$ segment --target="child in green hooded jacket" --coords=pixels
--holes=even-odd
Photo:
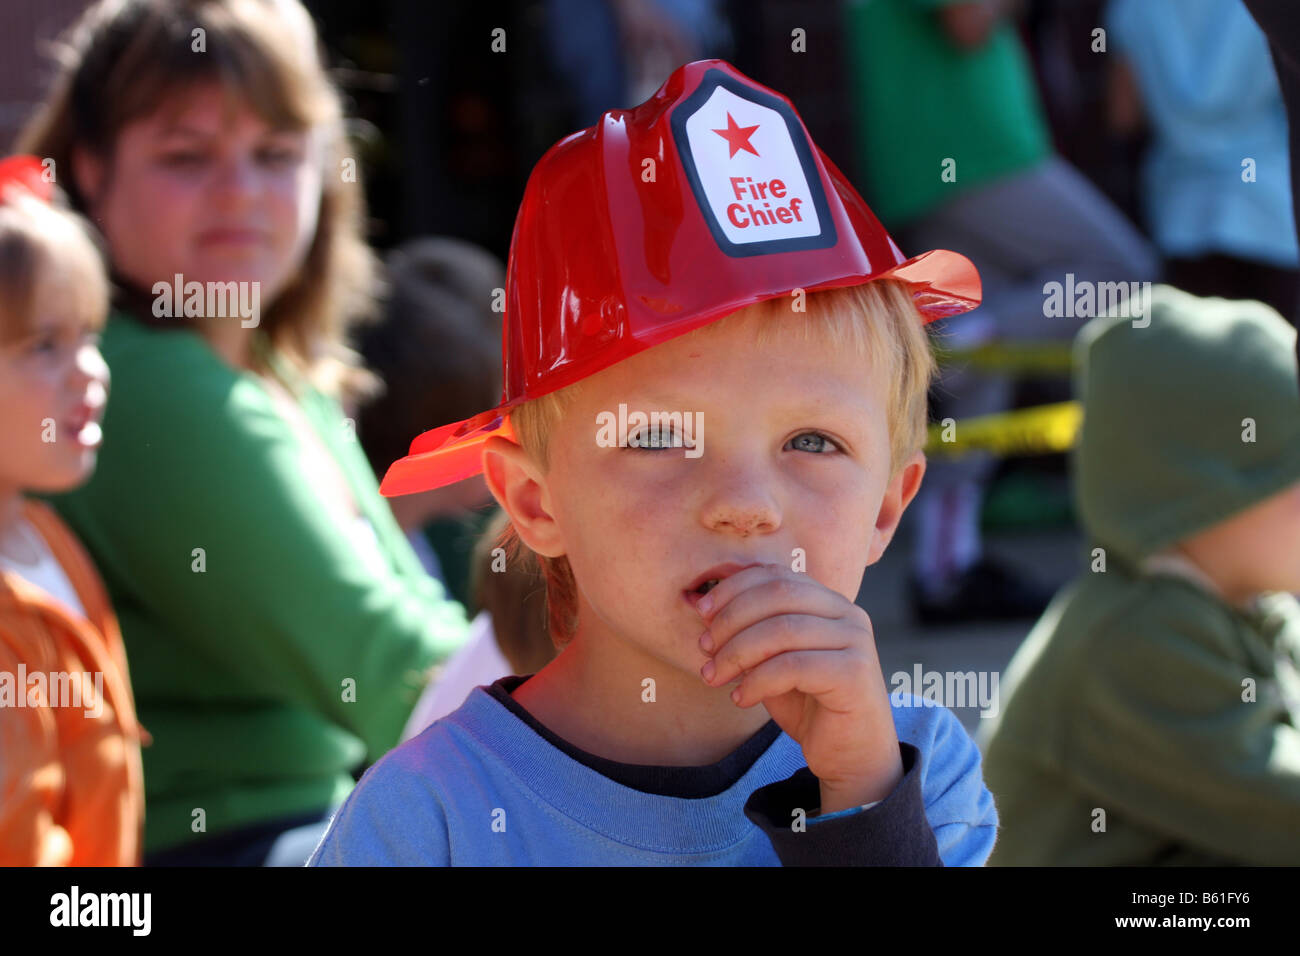
[[[1003,822],[992,865],[1267,865],[1300,863],[1300,605],[1291,592],[1300,592],[1300,413],[1294,328],[1263,303],[1200,298],[1160,285],[1144,318],[1094,318],[1076,339],[1076,390],[1086,411],[1073,462],[1076,500],[1088,539],[1087,570],[1055,596],[1004,674],[1001,713],[981,735],[986,774]]]

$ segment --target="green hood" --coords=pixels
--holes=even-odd
[[[1135,566],[1142,558],[1221,521],[1300,480],[1300,396],[1295,349],[1296,330],[1275,311],[1260,302],[1197,298],[1166,285],[1153,288],[1146,318],[1106,317],[1091,320],[1080,331],[1074,344],[1075,393],[1084,404],[1084,421],[1072,458],[1075,504],[1091,543]]]

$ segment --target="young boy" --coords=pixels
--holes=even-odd
[[[384,478],[384,494],[408,494],[482,472],[512,522],[508,543],[540,556],[556,659],[533,676],[504,678],[375,763],[336,815],[308,865],[434,864],[981,865],[993,848],[997,819],[973,742],[950,712],[908,696],[890,704],[868,614],[854,604],[865,568],[881,556],[923,476],[927,391],[934,366],[923,323],[977,306],[980,282],[968,260],[942,250],[906,261],[852,187],[812,142],[789,102],[716,60],[679,68],[651,100],[561,141],[537,164],[524,195],[508,264],[503,400],[498,408],[420,436]]]
[[[1159,285],[1144,327],[1127,318],[1095,318],[1078,334],[1076,390],[1087,408],[1074,460],[1076,497],[1089,540],[1089,570],[1058,595],[1009,665],[1002,710],[985,749],[989,778],[1004,825],[994,865],[1296,865],[1300,858],[1300,605],[1289,592],[1300,591],[1300,412],[1293,328],[1263,303],[1199,298]]]

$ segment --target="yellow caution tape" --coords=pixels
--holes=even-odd
[[[971,348],[947,349],[936,343],[933,351],[940,365],[959,364],[982,371],[1032,375],[1036,374],[1069,376],[1072,368],[1072,346],[1070,342],[992,343]]]
[[[1083,407],[1077,400],[1058,403],[956,421],[948,425],[937,423],[929,426],[929,439],[925,448],[926,456],[955,456],[969,451],[986,450],[1002,456],[1047,454],[1067,451],[1073,446],[1083,419]]]

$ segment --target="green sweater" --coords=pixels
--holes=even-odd
[[[468,632],[464,612],[421,567],[401,533],[338,403],[310,387],[281,360],[274,365],[342,471],[379,544],[377,553],[331,518],[313,486],[306,448],[276,410],[257,376],[227,366],[196,333],[180,330],[153,331],[116,312],[107,323],[101,347],[113,377],[97,471],[85,487],[50,500],[86,544],[106,581],[122,628],[140,719],[154,739],[144,752],[147,852],[166,849],[237,827],[328,808],[344,799],[354,783],[350,770],[378,758],[396,744],[430,667],[458,648]]]
[[[1214,581],[1175,549],[1178,542],[1300,482],[1300,409],[1293,327],[1261,303],[1198,299],[1166,287],[1156,287],[1146,326],[1129,319],[1094,319],[1078,333],[1076,393],[1084,400],[1084,422],[1073,460],[1076,500],[1089,539],[1088,570],[1058,594],[1014,657],[1002,681],[1001,710],[981,735],[986,780],[996,799],[1001,827],[991,865],[1263,865],[1300,863],[1300,604],[1289,592],[1264,592],[1238,606],[1225,600]]]

